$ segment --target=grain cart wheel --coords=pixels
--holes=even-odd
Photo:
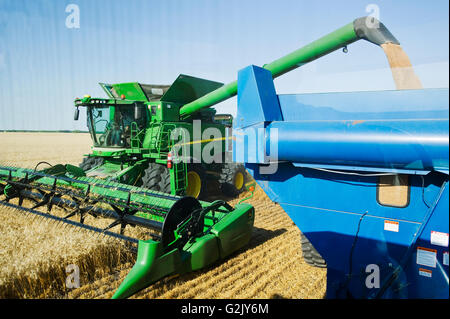
[[[303,257],[306,263],[312,266],[321,268],[325,268],[327,267],[326,262],[317,251],[311,243],[303,233],[301,233],[301,242]]]
[[[245,168],[242,164],[236,163],[225,163],[222,168],[220,175],[219,181],[221,189],[224,194],[228,196],[236,196],[240,194],[244,189],[246,172]]]
[[[93,168],[102,164],[103,164],[104,160],[102,157],[84,157],[82,163],[79,164],[79,167],[83,169],[83,171],[87,171]]]
[[[205,173],[203,169],[200,165],[188,165],[187,172],[187,185],[185,193],[186,196],[190,196],[196,198],[201,198],[205,193],[206,188],[205,181]]]

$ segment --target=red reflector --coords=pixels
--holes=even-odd
[[[171,169],[172,167],[172,155],[170,152],[167,156],[167,168]]]
[[[125,99],[125,95],[123,93],[121,96],[121,99]]]

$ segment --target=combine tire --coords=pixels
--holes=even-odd
[[[170,177],[168,169],[164,166],[159,164],[154,163],[150,163],[147,169],[144,170],[144,174],[142,178],[142,186],[151,190],[158,191],[166,193],[170,193]]]
[[[84,157],[82,163],[79,164],[79,167],[83,169],[83,171],[87,171],[93,168],[102,164],[103,164],[104,159],[101,157]]]
[[[234,163],[225,163],[222,168],[220,175],[219,181],[221,190],[223,194],[234,197],[240,194],[244,189],[246,172],[245,168],[242,164]]]
[[[325,261],[317,251],[311,243],[303,233],[301,233],[301,243],[303,255],[303,257],[306,263],[312,266],[320,268],[326,268],[327,266]]]
[[[161,165],[161,180],[159,183],[159,188],[161,192],[167,193],[171,193],[170,177],[170,173],[168,168],[164,166]]]

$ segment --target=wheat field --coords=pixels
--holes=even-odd
[[[135,256],[118,241],[104,237],[98,237],[87,231],[55,224],[40,217],[31,217],[26,213],[0,206],[3,221],[0,225],[0,298],[110,298],[133,265]],[[255,208],[255,226],[248,246],[204,269],[175,277],[165,278],[142,291],[131,298],[245,298],[287,298],[316,299],[324,297],[326,285],[326,269],[311,267],[303,261],[300,243],[300,232],[280,206],[271,202],[258,186],[254,195],[249,201]],[[90,153],[91,140],[87,133],[0,133],[0,164],[32,168],[39,162],[45,161],[53,165],[57,163],[79,165],[84,154]],[[67,276],[66,267],[71,264],[79,265],[81,288],[67,289],[65,282]],[[230,201],[231,206],[250,194],[245,193]],[[127,230],[126,235],[139,236],[138,230]],[[97,226],[108,225],[103,221],[94,220]]]

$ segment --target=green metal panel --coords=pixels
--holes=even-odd
[[[185,247],[190,254],[191,252],[190,265],[190,270],[195,271],[203,268],[211,264],[219,259],[218,241],[216,236],[212,234],[208,234],[196,239],[190,248]]]
[[[140,83],[134,82],[129,82],[131,83],[126,83],[112,84],[112,86],[116,93],[118,98],[124,95],[127,100],[143,101],[147,101],[148,100],[146,95],[139,84]]]
[[[110,148],[94,147],[92,149],[92,156],[107,157],[119,157],[126,154],[127,152],[126,153],[127,150],[123,148],[114,149]]]
[[[150,241],[139,241],[138,254],[137,260],[134,266],[115,293],[112,299],[122,298],[126,298],[143,288],[166,276],[177,273],[182,274],[186,272],[201,269],[234,252],[246,245],[250,239],[254,221],[254,208],[248,204],[238,204],[233,212],[225,215],[218,212],[214,215],[220,220],[216,225],[212,227],[211,232],[199,237],[194,238],[186,244],[181,250],[174,249],[164,253],[163,248],[159,242]],[[212,219],[211,213],[208,213],[205,219]]]
[[[132,269],[116,291],[112,298],[115,299],[128,297],[140,290],[147,287],[152,283],[162,278],[175,272],[177,267],[181,264],[179,249],[175,249],[161,256],[163,248],[160,242],[149,240],[139,242],[137,259],[135,264]]]
[[[185,104],[193,101],[201,97],[210,92],[215,90],[223,85],[223,83],[216,82],[182,74],[180,74],[160,100],[162,101],[176,103],[181,104]]]
[[[160,102],[158,103],[153,103],[149,104],[148,109],[151,115],[151,119],[150,122],[155,123],[155,122],[172,121],[179,121],[179,112],[180,104],[173,102]]]
[[[254,208],[249,204],[243,203],[235,206],[235,211],[225,217],[212,227],[211,232],[212,234],[216,235],[219,240],[220,257],[223,258],[240,248],[246,245],[250,239],[254,221]]]
[[[161,121],[178,121],[179,119],[179,111],[180,105],[175,103],[169,102],[162,102],[161,105]]]

